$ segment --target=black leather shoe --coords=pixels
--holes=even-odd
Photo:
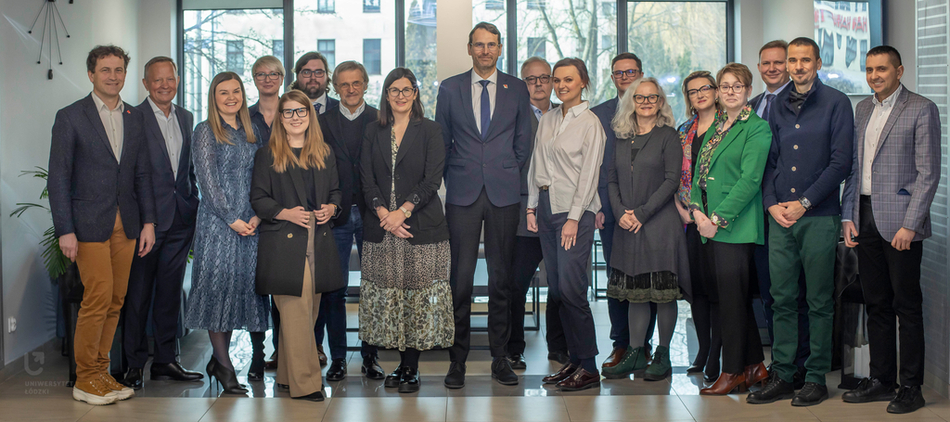
[[[418,392],[420,388],[420,381],[419,370],[408,367],[403,369],[398,386],[398,393],[411,393]]]
[[[150,380],[196,381],[205,378],[200,372],[185,370],[178,361],[170,363],[164,364],[159,364],[153,363],[150,368]]]
[[[777,374],[773,372],[767,385],[761,390],[750,393],[747,397],[747,403],[754,404],[764,404],[786,399],[792,398],[795,394],[792,384],[781,379]]]
[[[792,406],[796,406],[800,407],[818,405],[829,397],[827,386],[811,382],[806,382],[803,388],[796,393],[791,402]]]
[[[563,366],[556,372],[547,376],[542,378],[542,382],[546,384],[556,384],[566,379],[579,369],[579,367],[569,362]]]
[[[890,403],[887,408],[887,413],[898,414],[911,413],[925,406],[925,402],[921,391],[920,386],[900,386],[895,397]]]
[[[392,373],[385,377],[384,387],[389,388],[398,388],[403,370],[403,366],[397,366]]]
[[[346,363],[345,359],[333,359],[327,371],[326,376],[327,381],[338,381],[343,380],[346,376]]]
[[[503,385],[518,385],[518,376],[513,371],[509,360],[505,357],[498,357],[493,360],[491,367],[492,377],[499,383]]]
[[[864,403],[878,401],[891,401],[896,397],[895,385],[888,383],[887,384],[876,378],[864,378],[855,389],[844,393],[842,396],[842,400],[847,403]]]
[[[526,363],[523,354],[515,354],[513,355],[509,355],[507,358],[512,369],[518,370],[522,370],[526,369]]]
[[[567,352],[549,352],[547,358],[549,360],[557,362],[563,365],[567,364],[569,361],[569,357]]]
[[[386,375],[383,370],[383,369],[379,364],[376,355],[369,355],[371,356],[364,357],[361,369],[362,374],[364,374],[367,378],[377,380],[384,379]]]
[[[141,389],[143,385],[143,369],[139,368],[130,368],[121,382],[122,384],[135,390]]]
[[[451,389],[459,389],[464,387],[466,367],[464,363],[452,362],[448,371],[444,379],[444,386]]]
[[[320,402],[324,401],[324,397],[321,391],[317,391],[308,395],[299,397],[291,397],[294,399],[307,400],[316,402]]]
[[[702,373],[704,369],[704,365],[700,364],[694,364],[690,366],[686,369],[687,374],[698,373]]]

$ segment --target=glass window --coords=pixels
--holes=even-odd
[[[317,51],[324,55],[328,63],[328,66],[330,70],[334,69],[336,66],[336,47],[335,49],[336,41],[334,40],[317,40]]]
[[[283,61],[284,49],[284,40],[272,40],[272,55]]]
[[[484,0],[485,9],[492,10],[505,10],[505,0]]]
[[[507,18],[506,1],[502,0],[473,0],[473,28],[476,23],[485,22],[493,24],[498,28],[500,34],[500,39],[503,46],[496,67],[503,72],[507,72],[506,64],[507,54],[507,49],[504,45],[507,38]]]
[[[228,70],[234,71],[239,74],[250,75],[251,71],[250,67],[258,57],[274,53],[279,59],[283,57],[275,53],[278,40],[282,47],[283,35],[283,13],[281,9],[239,9],[235,10],[183,10],[183,36],[182,87],[184,94],[180,100],[183,107],[195,113],[197,121],[205,120],[207,113],[207,99],[210,82],[217,73]],[[249,76],[243,80],[247,95],[249,105],[255,103],[258,97],[256,88]]]
[[[527,42],[528,54],[527,52],[528,57],[536,56],[542,58],[546,58],[546,39],[542,37],[529,37]]]
[[[363,13],[380,13],[380,0],[363,0]]]
[[[867,1],[825,1],[815,0],[814,5],[815,15],[815,25],[814,40],[819,44],[822,64],[819,74],[822,82],[847,94],[870,95],[872,91],[866,82],[865,61],[871,38],[870,13]]]
[[[644,75],[658,79],[666,93],[677,122],[685,120],[685,102],[681,92],[682,79],[695,70],[707,70],[714,74],[727,63],[727,3],[714,1],[702,2],[696,1],[666,2],[632,1],[627,3],[628,13],[628,49],[642,60]]]
[[[381,52],[380,47],[381,43],[381,39],[363,39],[363,64],[367,71],[371,75],[381,75]]]
[[[335,0],[317,0],[317,13],[335,13]]]
[[[405,66],[415,74],[419,85],[419,95],[425,110],[425,114],[429,119],[434,118],[439,82],[436,66],[437,62],[436,26],[437,0],[406,0],[405,57]]]

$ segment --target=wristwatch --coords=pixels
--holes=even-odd
[[[402,211],[407,219],[412,216],[412,212],[408,210],[403,207],[400,207],[399,210]]]
[[[806,198],[805,197],[801,197],[800,199],[799,197],[799,201],[802,206],[806,211],[811,209],[812,205],[810,201]]]

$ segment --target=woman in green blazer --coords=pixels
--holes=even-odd
[[[728,394],[734,390],[744,391],[747,387],[766,380],[768,374],[762,362],[764,358],[762,347],[751,305],[750,284],[754,245],[764,243],[764,212],[762,202],[761,183],[771,142],[771,133],[767,122],[756,115],[748,104],[753,75],[745,65],[731,62],[717,73],[721,102],[725,112],[715,123],[715,129],[707,132],[694,167],[690,211],[704,242],[704,254],[720,299],[720,317],[722,329],[722,373],[712,387],[701,389],[700,394],[717,395]]]

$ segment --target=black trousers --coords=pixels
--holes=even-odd
[[[488,272],[488,332],[490,352],[493,357],[503,357],[507,355],[507,345],[509,334],[509,298],[511,291],[511,280],[510,271],[520,216],[518,203],[503,207],[493,206],[484,189],[473,204],[466,206],[446,204],[446,217],[450,234],[451,261],[450,281],[453,297],[455,324],[455,342],[449,349],[451,362],[465,363],[470,347],[472,294],[482,228],[484,221],[484,249]]]
[[[922,241],[911,242],[910,250],[900,252],[891,246],[891,239],[886,239],[880,234],[874,221],[870,198],[866,196],[860,196],[860,223],[857,251],[860,278],[868,315],[868,337],[870,349],[870,375],[887,383],[895,382],[898,374],[896,358],[897,320],[900,324],[900,384],[906,386],[918,386],[923,385],[925,349],[920,281],[922,254]]]
[[[715,375],[719,373],[722,344],[719,302],[717,287],[709,269],[703,252],[704,248],[701,237],[695,224],[689,224],[686,229],[687,249],[689,260],[692,294],[691,313],[698,337],[699,349],[694,363],[704,367],[708,374]]]
[[[733,244],[707,240],[704,246],[703,252],[707,266],[711,271],[707,280],[712,279],[715,284],[719,302],[722,344],[722,372],[733,374],[741,373],[746,366],[759,363],[765,359],[760,337],[751,304],[752,300],[750,285],[752,281],[752,263],[755,244]]]
[[[510,333],[507,345],[507,351],[509,355],[523,354],[526,349],[524,315],[527,295],[532,280],[542,259],[541,238],[517,236],[515,243],[515,254],[513,258],[511,272],[513,279],[510,300]],[[567,344],[559,314],[561,305],[560,301],[549,294],[547,300],[545,316],[548,351],[567,354]]]
[[[167,231],[156,233],[155,243],[151,252],[143,257],[134,256],[131,268],[128,289],[124,305],[124,345],[126,357],[130,368],[142,369],[148,360],[147,328],[150,308],[154,342],[154,356],[153,363],[171,363],[177,360],[178,350],[177,333],[180,309],[183,280],[188,257],[195,231],[195,225],[185,223],[176,210],[172,224]]]
[[[587,297],[590,281],[589,268],[593,243],[595,214],[588,212],[584,212],[578,225],[575,245],[569,251],[561,246],[561,230],[567,219],[567,213],[552,214],[548,191],[542,191],[537,210],[539,232],[549,287],[549,295],[561,300],[562,306],[559,312],[572,361],[576,359],[582,360],[594,358],[598,353],[593,316]]]

